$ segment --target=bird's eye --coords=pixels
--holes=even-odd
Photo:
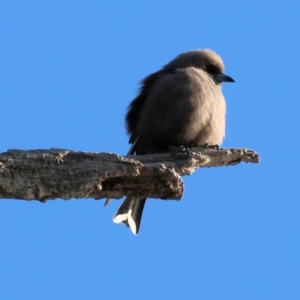
[[[211,64],[207,66],[206,69],[206,70],[209,74],[214,75],[220,73],[220,72],[216,66]]]

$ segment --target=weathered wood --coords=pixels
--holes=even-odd
[[[189,175],[201,167],[211,167],[235,165],[241,162],[248,162],[255,163],[259,162],[259,155],[252,150],[244,149],[213,149],[202,147],[186,149],[179,149],[163,154],[128,156],[122,156],[112,153],[77,152],[63,149],[35,150],[24,151],[20,150],[10,150],[0,154],[0,198],[10,199],[39,200],[43,202],[50,199],[92,198],[96,199],[107,198],[121,198],[125,196],[136,196],[154,198],[180,200],[184,188],[180,175]]]

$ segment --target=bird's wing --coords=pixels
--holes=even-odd
[[[127,131],[130,135],[129,143],[135,145],[138,139],[138,135],[137,129],[141,116],[143,110],[146,102],[148,98],[151,93],[154,86],[159,79],[165,74],[175,72],[171,69],[163,69],[159,71],[154,73],[153,73],[148,76],[142,81],[140,91],[137,97],[130,103],[127,114],[125,119],[126,123]],[[128,154],[135,154],[135,148],[133,145],[130,149]]]

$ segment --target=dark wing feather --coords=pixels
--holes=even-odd
[[[136,131],[140,118],[143,108],[153,87],[160,77],[168,73],[173,73],[174,69],[163,68],[163,69],[157,72],[151,74],[144,79],[141,83],[141,87],[138,96],[129,104],[128,111],[125,118],[127,131],[130,135],[129,143],[133,144],[136,143],[138,136],[138,132]],[[135,154],[135,147],[131,147],[129,154]]]

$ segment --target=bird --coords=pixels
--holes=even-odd
[[[221,89],[222,82],[235,82],[230,76],[224,74],[224,65],[221,57],[210,49],[198,49],[185,52],[176,57],[156,72],[149,75],[142,80],[138,95],[130,104],[125,119],[127,131],[130,136],[129,142],[131,146],[128,155],[139,155],[169,152],[170,146],[177,147],[182,146],[186,147],[216,145],[220,145],[225,135],[225,124],[226,104]],[[126,198],[116,213],[113,219],[114,223],[122,223],[128,226],[135,235],[139,232],[143,210],[147,200],[131,196]]]

